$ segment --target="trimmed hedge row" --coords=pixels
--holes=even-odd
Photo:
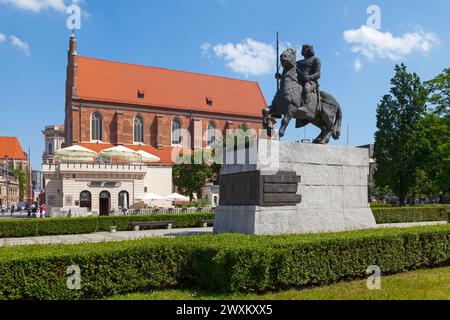
[[[436,221],[450,221],[450,211],[448,207],[439,207],[436,206],[432,207],[404,207],[382,208],[372,208],[372,211],[376,220],[377,224],[396,223],[423,222]]]
[[[92,244],[0,248],[0,299],[85,299],[102,298],[118,294],[175,288],[192,288],[218,292],[258,292],[327,284],[366,277],[367,266],[378,265],[384,275],[420,268],[438,267],[450,264],[450,225],[437,226],[406,229],[389,229],[339,233],[279,236],[212,235],[185,237],[148,239],[136,241]],[[81,290],[71,290],[67,289],[67,267],[77,264],[81,271]]]
[[[389,208],[394,207],[394,205],[382,203],[370,203],[370,207],[373,208]]]
[[[109,226],[117,226],[117,231],[123,231],[130,230],[129,223],[140,221],[170,221],[174,222],[173,228],[199,227],[199,220],[214,219],[214,213],[196,213],[194,214],[181,214],[159,215],[129,216],[108,216],[80,218],[66,218],[44,219],[10,219],[0,220],[0,238],[26,237],[56,235],[82,234],[109,231]]]

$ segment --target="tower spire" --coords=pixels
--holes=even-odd
[[[75,30],[73,30],[71,36],[70,35],[69,48],[69,54],[72,55],[76,56],[77,54],[77,41],[76,39]]]

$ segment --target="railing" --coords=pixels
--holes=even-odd
[[[201,213],[215,213],[215,208],[163,208],[165,209],[160,208],[162,209],[128,209],[125,213],[122,211],[117,212],[118,215],[133,216],[141,215],[164,214],[178,214]]]

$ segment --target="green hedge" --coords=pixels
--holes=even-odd
[[[0,220],[0,238],[25,237],[56,235],[81,234],[108,231],[110,226],[117,226],[118,231],[130,230],[129,223],[135,221],[174,221],[173,228],[199,227],[199,220],[214,219],[214,213],[196,213],[194,214],[149,215],[139,216],[114,216],[78,218],[36,219],[10,219]]]
[[[367,277],[366,270],[370,265],[378,265],[384,275],[415,269],[450,265],[450,225],[404,229],[383,229],[340,233],[280,236],[212,235],[173,238],[169,239],[158,238],[135,241],[92,244],[45,246],[21,246],[0,249],[0,299],[85,299],[102,298],[118,294],[175,288],[192,288],[218,292],[259,292],[326,284]],[[75,264],[81,268],[81,290],[67,290],[67,268]]]
[[[395,223],[424,222],[435,221],[450,221],[450,210],[448,210],[448,207],[440,207],[435,206],[431,207],[404,207],[382,208],[372,208],[372,211],[378,224]]]
[[[370,207],[373,208],[389,208],[394,207],[394,205],[382,203],[370,203]]]

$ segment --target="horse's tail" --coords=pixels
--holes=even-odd
[[[334,140],[338,140],[339,139],[341,134],[342,116],[342,111],[341,107],[338,102],[337,107],[337,109],[334,127],[332,136]]]

